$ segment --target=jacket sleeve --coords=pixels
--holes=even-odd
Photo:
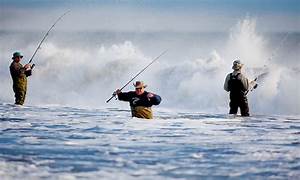
[[[224,90],[228,92],[229,92],[228,83],[228,82],[230,78],[230,74],[229,73],[226,77],[224,84]]]
[[[118,99],[122,101],[130,101],[130,100],[132,97],[130,92],[122,92],[118,94]]]
[[[161,97],[159,95],[153,94],[154,96],[150,98],[150,101],[152,105],[159,105],[161,101]]]

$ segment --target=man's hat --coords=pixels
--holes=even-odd
[[[240,70],[241,69],[243,65],[240,60],[236,60],[232,62],[234,63],[233,64],[232,69],[236,70]]]
[[[136,87],[134,88],[145,88],[148,86],[146,85],[141,81],[137,81],[134,83],[132,84]]]
[[[19,57],[23,58],[23,55],[19,52],[14,52],[13,55],[12,59],[15,59],[13,58]]]
[[[235,60],[234,62],[233,60],[233,65],[238,64],[242,64],[240,60]]]

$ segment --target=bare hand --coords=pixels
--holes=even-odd
[[[121,90],[117,89],[114,93],[114,95],[119,95],[121,92]]]
[[[31,69],[31,65],[29,64],[27,64],[23,67],[27,70]]]
[[[148,92],[147,97],[150,102],[150,98],[151,98],[155,95],[151,93],[149,93]]]

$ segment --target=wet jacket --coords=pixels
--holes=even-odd
[[[224,86],[224,90],[225,90],[232,93],[243,94],[249,89],[249,80],[240,72],[242,71],[233,71],[232,73],[228,74],[225,80]]]
[[[13,80],[13,85],[14,89],[16,88],[22,90],[26,90],[27,84],[27,76],[30,76],[31,74],[31,69],[30,71],[26,71],[22,64],[18,63],[13,61],[10,66],[10,73]]]
[[[15,104],[22,105],[23,105],[25,100],[27,88],[27,76],[30,76],[31,74],[31,70],[26,70],[22,65],[22,64],[16,62],[12,62],[10,66],[10,70],[11,76],[13,80],[13,90],[15,94]]]
[[[161,101],[161,97],[159,95],[153,94],[153,97],[149,98],[147,97],[148,93],[146,90],[142,95],[138,95],[133,91],[129,91],[131,92],[126,92],[124,93],[122,92],[118,94],[118,99],[122,101],[128,101],[130,104],[132,115],[134,117],[150,119],[154,118],[153,117],[151,107],[153,105],[159,105]]]

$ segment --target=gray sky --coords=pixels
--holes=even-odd
[[[0,24],[0,30],[42,30],[49,26],[58,17],[66,11],[71,9],[71,13],[64,17],[64,23],[59,24],[58,30],[75,31],[122,31],[145,32],[165,31],[184,32],[197,32],[228,31],[237,21],[249,16],[257,20],[258,30],[265,31],[300,31],[300,1],[296,0],[172,0],[98,0],[100,1],[91,0],[0,0],[1,9]]]

